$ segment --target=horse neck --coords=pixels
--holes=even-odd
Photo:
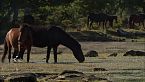
[[[31,34],[32,34],[32,37],[35,37],[35,35],[39,34],[40,29],[41,30],[41,28],[35,27],[33,26],[33,27],[31,27]],[[41,33],[41,32],[40,33]]]
[[[61,39],[61,44],[71,49],[72,50],[76,47],[77,41],[71,37],[66,36],[68,37],[67,38],[62,40]]]

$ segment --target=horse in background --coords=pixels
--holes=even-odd
[[[117,23],[117,19],[118,19],[116,15],[108,15],[107,20],[109,23],[110,28],[111,27],[115,26],[113,25],[114,21]]]
[[[142,24],[144,28],[145,15],[145,14],[141,13],[137,14],[130,15],[129,20],[129,25],[130,27],[135,26],[135,23],[139,23],[139,26]]]
[[[93,22],[95,21],[98,26],[99,19],[98,21],[99,18],[98,13],[91,13],[93,12],[89,13],[88,17],[86,18],[88,18],[87,21],[87,28],[88,26],[90,30],[92,27]]]
[[[35,47],[39,47],[44,48],[42,47],[47,47],[47,52],[46,61],[48,64],[48,62],[50,55],[51,48],[53,48],[54,56],[54,62],[57,63],[57,46],[58,48],[59,44],[61,44],[67,47],[72,50],[73,53],[75,58],[80,62],[83,62],[85,59],[82,51],[81,46],[78,42],[64,31],[59,27],[55,26],[49,26],[49,28],[40,28],[27,25],[23,24],[25,25],[22,25],[20,29],[20,33],[19,40],[18,40],[20,44],[20,52],[17,58],[18,59],[24,58],[23,57],[23,53],[25,52],[25,48],[23,48],[26,44],[28,44]],[[22,49],[21,50],[21,45],[22,45]],[[27,60],[28,63],[29,60]],[[28,59],[30,58],[26,58]],[[28,41],[30,42],[27,42]],[[29,54],[30,56],[30,53]]]
[[[91,29],[93,22],[96,22],[98,26],[101,26],[101,22],[104,30],[106,26],[107,28],[107,22],[109,22],[109,26],[112,27],[113,27],[113,21],[115,20],[117,23],[117,16],[113,15],[110,15],[102,13],[89,13],[87,22],[87,26]]]
[[[142,24],[144,28],[145,17],[145,14],[144,13],[140,13],[138,14],[140,17],[140,21]]]
[[[18,40],[20,33],[18,26],[15,27],[15,26],[11,28],[7,33],[5,37],[4,44],[4,53],[1,60],[3,63],[6,56],[7,52],[9,53],[8,56],[9,62],[10,64],[11,56],[11,52],[12,48],[14,48],[14,52],[12,57],[14,61],[19,52]],[[15,60],[14,62],[16,62]],[[20,27],[20,26],[19,25],[19,27]],[[25,46],[26,46],[26,45],[25,44]]]
[[[91,30],[93,22],[96,22],[98,26],[100,26],[102,22],[103,28],[107,26],[106,25],[107,14],[101,13],[89,13],[88,18],[87,25]]]
[[[103,13],[99,13],[98,15],[99,17],[98,21],[99,19],[99,26],[100,26],[102,22],[103,28],[104,30],[107,24],[107,21],[108,15]]]

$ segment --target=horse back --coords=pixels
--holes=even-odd
[[[10,45],[13,46],[15,48],[19,47],[18,46],[18,39],[20,32],[19,33],[19,28],[13,28],[9,30],[5,38],[5,40],[9,46]]]

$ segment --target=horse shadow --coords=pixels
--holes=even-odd
[[[56,62],[58,63],[50,62],[47,63],[44,61],[39,62],[41,61],[33,61],[28,63],[30,63],[34,64],[32,63],[37,64],[72,64],[79,63],[77,61],[75,62],[65,62],[67,61],[63,62]],[[16,63],[20,63],[22,62],[18,62]],[[24,62],[22,63],[26,63],[28,62]]]

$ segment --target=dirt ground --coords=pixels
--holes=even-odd
[[[88,75],[94,75],[97,77],[105,78],[110,81],[115,82],[145,82],[145,57],[141,56],[131,57],[133,56],[126,56],[128,57],[123,56],[124,53],[129,50],[136,50],[145,51],[145,42],[80,42],[81,45],[83,50],[83,52],[85,55],[88,51],[93,50],[97,51],[99,54],[99,56],[97,57],[88,57],[84,58],[86,59],[84,63],[78,63],[78,62],[74,57],[71,51],[67,48],[61,45],[59,47],[58,51],[63,53],[59,54],[58,55],[58,63],[56,64],[52,63],[54,62],[53,58],[53,54],[51,52],[51,55],[49,63],[45,63],[46,49],[47,48],[32,48],[30,63],[26,63],[26,55],[25,55],[23,63],[8,63],[8,59],[6,59],[5,63],[0,63],[0,75],[6,75],[14,73],[43,73],[56,74],[60,73],[64,70],[73,70],[82,72]],[[107,56],[113,53],[117,53],[118,54],[117,57],[109,57]],[[102,68],[107,70],[105,71],[95,71],[94,68]],[[0,56],[2,55],[3,49],[3,45],[1,45],[0,48]]]

